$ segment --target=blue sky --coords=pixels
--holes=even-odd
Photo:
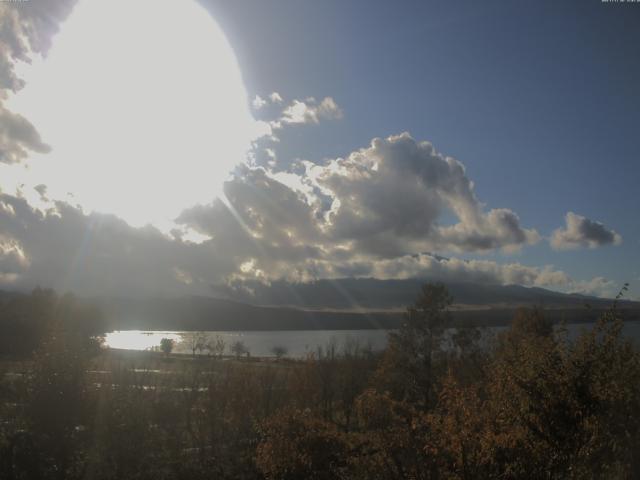
[[[280,158],[317,160],[341,156],[368,144],[371,138],[408,131],[416,138],[431,141],[436,149],[463,162],[481,200],[490,207],[511,207],[526,225],[534,225],[543,236],[562,225],[567,210],[603,222],[623,236],[622,245],[555,252],[545,241],[521,251],[516,260],[532,264],[552,264],[580,277],[600,275],[622,282],[640,283],[640,234],[638,182],[640,178],[640,91],[640,6],[632,4],[611,4],[598,1],[568,2],[546,1],[520,2],[492,1],[365,2],[359,1],[298,2],[294,1],[246,2],[206,2],[236,51],[248,91],[263,95],[276,91],[293,98],[332,96],[345,111],[343,120],[292,133],[278,147]],[[510,257],[499,254],[493,257],[507,261]]]
[[[432,278],[530,286],[608,296],[630,281],[632,297],[640,298],[639,148],[640,144],[640,3],[588,1],[425,1],[421,2],[254,0],[128,1],[52,0],[48,2],[7,2],[0,9],[0,154],[0,288],[32,288],[39,285],[86,294],[210,293],[223,286],[247,290],[253,282],[304,282],[326,278]]]

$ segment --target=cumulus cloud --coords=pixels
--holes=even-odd
[[[486,210],[479,200],[461,162],[436,152],[430,143],[417,141],[406,134],[373,140],[369,146],[320,165],[302,161],[285,172],[269,171],[277,156],[273,149],[264,149],[262,161],[268,168],[242,166],[225,185],[223,199],[189,208],[176,219],[178,225],[169,236],[152,227],[134,228],[113,215],[89,214],[65,202],[51,202],[44,185],[35,186],[44,209],[35,208],[23,197],[0,193],[0,286],[30,288],[39,285],[86,294],[207,293],[212,285],[233,281],[286,279],[292,281],[347,277],[406,278],[428,275],[446,279],[549,287],[588,293],[602,292],[612,287],[612,282],[599,277],[579,283],[552,267],[531,267],[515,263],[501,264],[486,260],[462,260],[419,253],[426,251],[463,252],[513,251],[540,240],[536,230],[523,227],[517,213],[505,208]],[[22,163],[31,151],[43,153],[49,149],[29,120],[10,111],[1,103],[23,86],[16,66],[48,51],[52,37],[73,8],[75,0],[41,1],[0,3],[0,163]],[[266,134],[286,125],[312,124],[343,118],[343,111],[332,97],[285,101],[278,92],[263,97],[256,95],[251,107],[276,114],[265,129]],[[620,243],[620,235],[595,222],[569,212],[566,228],[555,231],[552,243],[558,248]],[[454,224],[441,223],[447,213],[457,218]]]
[[[260,145],[256,145],[254,142],[253,149],[249,153],[247,159],[247,164],[254,166],[266,166],[269,168],[273,168],[277,166],[278,160],[277,154],[274,148],[270,147],[264,147]]]
[[[538,241],[540,235],[533,229],[523,228],[517,215],[508,209],[498,209],[485,212],[474,193],[473,184],[467,176],[463,164],[453,158],[440,155],[429,142],[417,142],[407,132],[400,135],[374,139],[370,146],[353,153],[347,157],[334,160],[323,166],[307,164],[307,174],[318,189],[333,198],[327,228],[334,240],[355,242],[355,249],[387,257],[423,251],[489,251],[499,248],[513,250]],[[444,212],[453,213],[459,220],[454,225],[442,226],[438,221]]]
[[[622,243],[622,238],[619,234],[603,225],[603,224],[572,212],[568,212],[565,217],[566,225],[562,228],[556,229],[553,233],[550,241],[552,246],[557,249],[570,249],[582,247],[595,248],[611,244],[616,245]]]
[[[251,102],[253,110],[261,119],[260,123],[266,127],[261,136],[255,139],[252,145],[252,150],[249,154],[249,163],[256,165],[268,165],[272,168],[276,166],[275,156],[273,149],[280,141],[280,135],[286,127],[305,125],[317,125],[324,121],[335,120],[343,118],[343,111],[332,97],[326,97],[319,102],[314,97],[310,97],[303,100],[294,99],[283,107],[284,99],[278,92],[273,92],[264,98],[257,94]],[[266,159],[265,153],[271,157]],[[271,150],[270,154],[267,150]]]
[[[15,240],[0,234],[0,279],[14,279],[28,267],[29,263],[20,245]]]
[[[209,282],[221,282],[235,267],[231,258],[215,253],[210,242],[198,244],[174,239],[151,227],[133,228],[113,215],[93,214],[88,215],[64,202],[57,202],[45,211],[35,209],[23,198],[2,194],[0,199],[0,286],[27,289],[40,285],[64,291],[71,290],[84,295],[133,295],[188,292],[207,293]],[[193,279],[191,284],[184,283],[186,278]]]
[[[579,285],[566,274],[551,267],[530,267],[516,263],[500,264],[494,261],[449,259],[421,253],[427,251],[482,252],[500,248],[512,250],[537,241],[539,236],[535,230],[522,227],[516,213],[506,209],[484,211],[460,162],[440,155],[426,142],[416,142],[407,134],[374,140],[370,146],[353,153],[344,159],[334,159],[321,166],[303,162],[290,172],[273,173],[264,168],[243,168],[225,187],[226,200],[186,210],[178,220],[183,225],[211,238],[224,251],[233,254],[241,268],[233,272],[227,279],[268,281],[278,279],[303,282],[323,278],[362,277],[389,278],[408,278],[430,274],[446,279],[550,287],[573,291],[588,291],[588,285]],[[441,226],[438,220],[447,209],[459,217],[455,225]]]
[[[326,278],[371,277],[386,279],[429,277],[443,280],[549,287],[561,290],[595,294],[610,294],[614,283],[601,278],[578,282],[551,266],[533,267],[515,263],[500,264],[489,260],[464,260],[421,253],[390,258],[377,258],[331,242],[321,231],[321,225],[309,207],[307,195],[271,178],[265,171],[248,169],[226,185],[226,201],[220,200],[186,210],[177,221],[182,226],[169,237],[152,227],[134,228],[114,216],[94,213],[89,215],[64,202],[49,203],[49,209],[37,210],[22,197],[0,194],[0,288],[31,288],[42,285],[64,291],[71,290],[84,295],[138,295],[164,293],[209,293],[212,286],[257,281],[264,283],[280,279],[297,282]],[[203,235],[204,241],[194,243],[184,239],[192,229]]]
[[[189,207],[176,218],[177,227],[168,236],[152,227],[134,228],[115,216],[94,213],[89,215],[65,202],[51,202],[44,184],[36,187],[43,208],[37,209],[20,196],[0,194],[0,285],[26,288],[40,285],[87,294],[136,294],[189,292],[208,293],[212,285],[239,282],[284,280],[301,282],[325,278],[372,277],[383,279],[431,276],[446,281],[468,281],[548,287],[593,293],[612,287],[604,278],[580,283],[552,267],[531,267],[516,263],[500,264],[493,261],[446,258],[420,253],[427,251],[478,253],[499,249],[512,251],[539,240],[536,230],[523,227],[517,213],[505,208],[486,210],[478,198],[461,162],[438,153],[430,143],[417,141],[406,133],[395,136],[374,139],[369,146],[321,164],[301,161],[287,171],[273,172],[268,166],[275,158],[274,150],[265,150],[265,167],[241,165],[224,185],[222,197],[209,204]],[[337,105],[325,101],[312,105],[316,113],[300,112],[305,122],[328,117]],[[456,218],[454,224],[441,224],[447,214]],[[13,134],[9,137],[15,141],[21,136]]]
[[[262,108],[267,105],[267,101],[258,95],[256,95],[252,101],[252,107],[256,110],[258,110]]]
[[[7,99],[9,93],[15,93],[24,86],[24,82],[16,72],[16,65],[21,62],[29,62],[34,55],[45,55],[50,46],[52,36],[58,31],[59,24],[68,16],[76,0],[57,0],[48,2],[5,2],[0,5],[0,163],[17,163],[23,161],[30,151],[45,153],[49,150],[32,124],[25,118],[8,110],[1,102]]]
[[[275,173],[261,167],[244,167],[238,170],[235,177],[225,185],[226,206],[216,202],[210,205],[201,205],[185,211],[178,220],[182,224],[212,238],[221,238],[220,225],[228,225],[230,217],[223,205],[233,212],[234,219],[244,229],[233,234],[236,239],[243,233],[273,258],[287,259],[292,263],[305,256],[317,263],[307,269],[308,265],[296,272],[301,278],[319,276],[329,271],[332,263],[341,263],[359,257],[368,262],[374,259],[390,259],[426,251],[461,252],[484,252],[500,249],[510,251],[538,241],[539,236],[535,230],[522,227],[518,215],[507,209],[483,210],[461,163],[438,154],[428,142],[416,142],[408,133],[384,139],[375,139],[370,146],[321,165],[303,162],[288,172]],[[458,223],[444,226],[438,222],[447,211],[458,217]],[[262,271],[276,272],[280,267],[271,264],[260,267]],[[249,257],[261,258],[260,253],[253,248]],[[228,234],[231,226],[222,228]]]
[[[48,200],[47,195],[47,186],[44,184],[39,184],[34,187],[34,189],[39,195],[41,200],[46,201]]]
[[[254,110],[260,110],[268,106],[282,104],[283,100],[281,96],[278,92],[273,92],[264,98],[259,95],[255,96],[251,103]]]
[[[295,100],[283,110],[280,121],[285,124],[317,124],[322,120],[330,120],[341,119],[343,116],[343,112],[332,97],[326,97],[318,103],[312,96],[303,101],[299,100]]]
[[[272,92],[269,96],[269,101],[270,99],[271,103],[278,104],[283,102],[283,99],[281,95],[277,92]]]
[[[599,276],[586,281],[576,281],[572,282],[571,287],[572,292],[603,297],[613,297],[618,292],[619,288],[612,280],[605,279],[604,277]]]
[[[45,2],[5,2],[0,5],[0,88],[15,91],[19,90],[24,84],[15,72],[16,62],[28,62],[33,54],[45,54],[51,44],[51,39],[58,30],[60,24],[67,18],[77,0],[54,0]]]
[[[12,164],[21,162],[27,157],[29,151],[41,153],[47,153],[51,148],[43,142],[39,134],[35,128],[27,119],[20,115],[13,113],[0,105],[0,163]]]
[[[308,259],[318,259],[324,256],[321,230],[303,194],[290,188],[267,175],[263,169],[251,169],[245,167],[234,179],[226,183],[224,189],[224,200],[216,200],[212,204],[196,206],[185,210],[176,221],[185,227],[210,237],[217,250],[234,258],[237,266],[250,262],[255,268],[234,273],[252,275],[259,271],[269,272],[269,277],[276,278],[285,270],[294,269]]]
[[[359,270],[358,276],[368,278],[389,279],[434,278],[444,282],[466,282],[497,285],[517,285],[555,289],[571,293],[577,293],[600,296],[612,296],[615,292],[615,283],[602,277],[596,277],[587,281],[578,281],[572,278],[565,272],[548,265],[541,267],[529,266],[516,262],[502,264],[489,260],[466,260],[458,258],[447,258],[429,254],[418,254],[376,261],[367,266],[361,265],[354,266],[353,271]]]
[[[595,277],[587,281],[580,281],[572,278],[564,271],[555,269],[551,264],[541,267],[529,266],[516,262],[502,264],[488,260],[465,260],[457,258],[445,258],[427,254],[420,254],[374,263],[372,273],[375,278],[422,278],[427,277],[436,278],[442,281],[457,282],[461,280],[474,283],[502,285],[520,285],[530,287],[539,287],[559,290],[569,293],[576,293],[606,297],[614,296],[616,289],[616,283],[601,277]]]

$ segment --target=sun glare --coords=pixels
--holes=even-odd
[[[27,86],[12,99],[10,107],[30,119],[53,151],[30,161],[30,178],[47,185],[50,196],[60,198],[72,193],[75,200],[87,209],[116,214],[134,225],[152,224],[166,228],[182,209],[197,203],[209,203],[220,191],[221,185],[233,166],[244,159],[251,140],[258,136],[260,128],[249,112],[247,97],[235,56],[222,31],[204,8],[192,0],[80,0],[57,36],[47,57],[25,70]]]

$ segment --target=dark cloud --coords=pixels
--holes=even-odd
[[[57,202],[44,211],[34,208],[23,198],[4,194],[0,195],[0,288],[28,288],[40,285],[87,295],[134,295],[194,293],[208,294],[214,285],[241,285],[257,281],[265,283],[280,279],[293,282],[350,277],[389,279],[396,278],[438,278],[444,281],[464,281],[550,287],[587,293],[608,294],[612,287],[611,282],[601,278],[579,283],[549,266],[541,268],[522,265],[518,263],[502,264],[487,260],[465,260],[428,254],[407,255],[383,259],[360,253],[348,247],[323,245],[311,234],[315,228],[304,210],[290,216],[280,213],[281,227],[261,216],[275,207],[272,202],[278,199],[295,205],[300,199],[260,173],[252,172],[247,184],[228,186],[236,206],[219,201],[207,206],[198,206],[184,212],[179,221],[185,230],[166,235],[152,227],[134,228],[112,215],[86,214],[64,202]],[[206,233],[210,238],[199,243],[186,240],[190,228]],[[264,210],[252,210],[261,202],[266,205]],[[240,197],[250,202],[240,208]],[[300,227],[298,223],[306,224],[310,232]],[[285,231],[295,232],[290,237]]]
[[[603,224],[572,212],[568,212],[565,217],[566,224],[564,228],[560,228],[554,231],[551,238],[551,245],[557,249],[569,249],[582,247],[595,248],[607,245],[617,245],[622,242],[622,238],[619,234],[603,225]]]
[[[263,169],[251,169],[244,167],[236,177],[224,185],[224,201],[219,199],[208,205],[195,206],[186,210],[178,217],[177,222],[187,228],[210,237],[217,251],[234,258],[238,265],[245,265],[244,270],[240,269],[236,274],[253,275],[273,278],[293,272],[308,259],[317,259],[324,255],[322,248],[323,235],[313,214],[313,209],[306,202],[302,194],[269,177]]]
[[[60,201],[44,212],[34,208],[24,199],[4,194],[0,198],[0,279],[4,285],[27,289],[39,285],[91,295],[171,293],[188,292],[207,293],[209,284],[224,281],[226,274],[235,268],[233,261],[220,254],[215,256],[210,241],[199,244],[174,240],[152,227],[132,228],[116,216],[97,214],[86,215],[80,210]]]
[[[49,200],[47,198],[47,186],[44,184],[39,184],[34,187],[34,189],[40,196],[41,200],[45,201]]]
[[[27,119],[20,115],[13,113],[0,105],[0,162],[9,164],[22,162],[27,156],[29,151],[43,153],[47,153],[51,148],[43,142],[35,128]]]
[[[0,6],[0,89],[15,91],[19,90],[23,84],[15,72],[15,62],[29,62],[31,57],[35,54],[46,54],[51,45],[52,37],[58,32],[60,24],[66,19],[76,3],[76,0],[50,0],[46,1],[4,2]]]
[[[68,15],[76,2],[72,0],[50,0],[52,1],[3,2],[0,6],[0,163],[17,163],[23,161],[30,151],[45,153],[49,151],[49,147],[43,142],[35,128],[27,119],[8,110],[1,102],[7,98],[8,92],[16,92],[24,86],[24,81],[16,74],[16,64],[20,62],[29,62],[34,55],[45,55],[51,44],[52,37],[58,30],[60,24]]]

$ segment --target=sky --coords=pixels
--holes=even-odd
[[[640,106],[640,3],[588,1],[504,1],[344,2],[182,0],[40,1],[0,3],[0,288],[30,288],[40,285],[87,294],[211,293],[217,284],[242,289],[245,282],[283,280],[298,282],[344,277],[403,278],[424,277],[541,287],[611,297],[628,281],[632,298],[640,298],[639,146]]]

